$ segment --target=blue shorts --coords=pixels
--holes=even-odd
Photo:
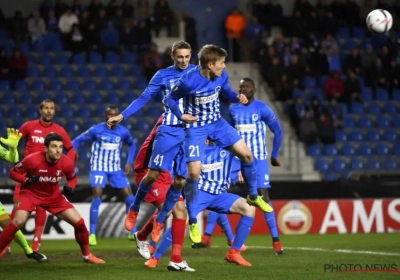
[[[228,214],[231,207],[237,200],[241,198],[241,197],[235,194],[225,192],[220,194],[214,195],[216,194],[211,194],[202,190],[199,190],[197,200],[196,211],[196,215],[202,211],[206,209],[222,214]]]
[[[93,187],[99,187],[104,188],[106,185],[107,181],[110,183],[111,187],[118,189],[127,188],[131,188],[130,183],[125,175],[122,170],[117,171],[113,172],[97,171],[93,171],[93,169],[90,173],[89,178],[90,186]]]
[[[267,159],[263,160],[257,160],[254,156],[254,161],[256,166],[257,174],[257,179],[258,189],[269,188],[271,187],[270,182],[269,168],[268,161]],[[235,157],[234,157],[232,162],[231,173],[230,177],[233,184],[236,184],[238,181],[238,173],[241,169],[241,165],[239,160]]]
[[[156,136],[154,140],[152,152],[148,167],[152,169],[158,170],[173,171],[174,174],[185,178],[187,177],[186,163],[185,158],[184,146],[185,138],[185,131],[183,126],[176,126],[160,125],[157,130]]]
[[[208,138],[212,140],[216,145],[222,148],[227,148],[233,145],[242,139],[236,130],[227,122],[222,118],[210,124],[198,127],[191,127],[186,129],[186,141],[185,148],[186,158],[186,162],[202,161],[205,151],[205,140]]]

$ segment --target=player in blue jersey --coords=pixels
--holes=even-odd
[[[195,203],[193,209],[195,215],[206,209],[223,214],[238,214],[242,216],[239,221],[236,228],[236,236],[225,258],[228,262],[235,263],[242,266],[252,266],[241,256],[240,251],[249,233],[253,223],[255,214],[255,207],[249,205],[246,200],[235,194],[226,192],[230,185],[230,173],[232,158],[232,154],[208,141],[206,141],[204,155],[201,166],[201,174],[199,180],[197,198]],[[163,236],[152,258],[159,260],[164,252],[168,249],[171,243],[170,232],[169,228]]]
[[[265,104],[261,101],[254,98],[256,90],[253,79],[245,78],[240,81],[239,93],[247,96],[248,103],[244,105],[240,104],[234,104],[230,106],[230,113],[231,123],[242,137],[251,151],[255,159],[257,170],[257,175],[258,191],[262,196],[264,200],[272,206],[270,201],[268,189],[271,187],[270,182],[267,147],[266,146],[266,128],[267,126],[274,135],[273,140],[273,144],[270,161],[272,166],[279,166],[281,165],[278,159],[278,155],[282,139],[282,131],[278,119],[268,105]],[[274,211],[269,213],[263,213],[272,237],[274,253],[278,255],[283,253],[278,235]],[[234,183],[238,181],[243,182],[241,171],[236,169],[239,178]]]
[[[186,194],[196,192],[199,182],[201,167],[201,160],[204,155],[205,146],[204,142],[208,136],[216,145],[229,151],[240,159],[242,172],[249,186],[247,200],[249,204],[259,207],[264,212],[270,212],[274,210],[257,194],[257,184],[256,169],[252,154],[242,138],[238,134],[221,116],[219,98],[221,92],[229,102],[245,104],[249,101],[244,94],[236,94],[230,87],[227,74],[224,70],[225,66],[225,58],[227,54],[225,50],[215,45],[204,45],[199,53],[199,66],[182,76],[167,99],[169,106],[176,117],[186,123],[186,136],[185,149],[188,173],[188,178],[184,187],[189,215],[189,236],[194,243],[201,243],[201,236],[196,217],[191,207],[192,201],[196,200],[196,194]],[[186,98],[184,111],[179,106],[178,100]],[[193,116],[198,120],[193,122]]]
[[[125,219],[125,226],[127,230],[132,230],[136,221],[140,205],[146,195],[150,190],[152,185],[160,175],[162,171],[173,171],[174,175],[174,180],[172,185],[167,192],[167,199],[164,204],[163,208],[158,215],[163,222],[169,212],[174,207],[175,203],[179,198],[187,175],[183,144],[185,139],[185,132],[182,123],[171,111],[166,101],[167,96],[175,85],[176,82],[182,75],[196,66],[189,64],[191,56],[191,47],[187,42],[181,41],[173,43],[171,57],[175,64],[165,69],[159,70],[154,76],[145,90],[139,98],[134,101],[119,115],[113,118],[109,119],[108,124],[111,125],[117,123],[133,114],[137,111],[154,96],[161,92],[164,97],[163,101],[164,105],[163,123],[158,128],[149,163],[149,170],[147,174],[140,183],[134,202]],[[155,224],[154,232],[161,234],[162,224]],[[183,109],[183,100],[177,106]],[[191,120],[197,120],[193,116]]]
[[[87,141],[92,141],[91,157],[90,162],[91,169],[89,178],[93,196],[90,211],[90,227],[89,244],[93,246],[97,245],[96,234],[96,226],[98,218],[98,213],[99,207],[102,201],[102,197],[103,189],[108,181],[112,187],[118,189],[124,198],[126,203],[127,211],[134,200],[130,184],[126,176],[130,173],[135,153],[135,144],[128,129],[121,125],[117,124],[109,128],[105,122],[93,126],[88,130],[74,139],[72,142],[75,152],[81,143]],[[127,144],[129,148],[128,152],[128,156],[124,171],[121,168],[121,148],[123,142]],[[106,121],[112,117],[118,115],[118,110],[116,106],[111,106],[106,109],[105,115]],[[135,233],[132,230],[131,234]]]

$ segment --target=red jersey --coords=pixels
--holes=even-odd
[[[24,123],[19,130],[22,134],[21,139],[26,139],[24,157],[36,152],[44,151],[44,138],[49,134],[53,132],[58,134],[62,137],[63,141],[64,148],[67,152],[67,156],[74,162],[75,156],[71,140],[66,132],[63,127],[53,122],[49,124],[44,123],[40,120],[32,120]]]
[[[10,171],[9,177],[13,180],[19,183],[24,183],[28,177],[35,176],[39,176],[39,182],[25,187],[21,187],[21,190],[28,190],[38,196],[50,196],[55,193],[59,192],[59,187],[58,183],[62,177],[66,177],[69,186],[72,188],[76,188],[77,178],[74,169],[74,164],[68,157],[63,154],[59,160],[54,165],[47,162],[44,151],[31,154],[23,159],[23,160],[14,166]]]

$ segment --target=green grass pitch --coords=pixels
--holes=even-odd
[[[296,279],[400,279],[400,274],[396,273],[376,272],[345,272],[339,273],[323,270],[327,264],[339,265],[344,264],[360,264],[364,269],[366,265],[395,265],[400,273],[400,232],[390,234],[368,234],[281,236],[281,240],[285,255],[273,256],[270,236],[250,236],[246,243],[249,247],[248,251],[242,253],[246,260],[252,262],[252,267],[241,267],[225,262],[224,257],[228,249],[225,239],[221,237],[212,237],[212,243],[214,247],[205,249],[191,249],[188,237],[185,241],[185,246],[183,250],[183,257],[197,272],[170,272],[166,269],[169,259],[169,250],[156,269],[149,269],[143,266],[145,260],[141,258],[134,247],[135,243],[124,239],[99,239],[97,247],[91,247],[93,253],[106,261],[106,265],[95,265],[87,264],[82,261],[78,246],[74,240],[42,241],[42,252],[48,256],[49,262],[44,264],[40,264],[26,258],[14,242],[11,254],[0,259],[0,280],[84,280],[88,279],[99,280],[134,280],[138,279],[187,280],[194,279],[198,280],[247,279],[264,279],[268,280],[279,279],[289,280]]]

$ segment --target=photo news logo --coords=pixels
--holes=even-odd
[[[399,273],[400,275],[400,270],[398,269],[399,265],[394,263],[390,264],[377,263],[374,263],[370,264],[324,264],[324,272],[331,272],[335,273],[340,272],[378,272],[395,273]]]

